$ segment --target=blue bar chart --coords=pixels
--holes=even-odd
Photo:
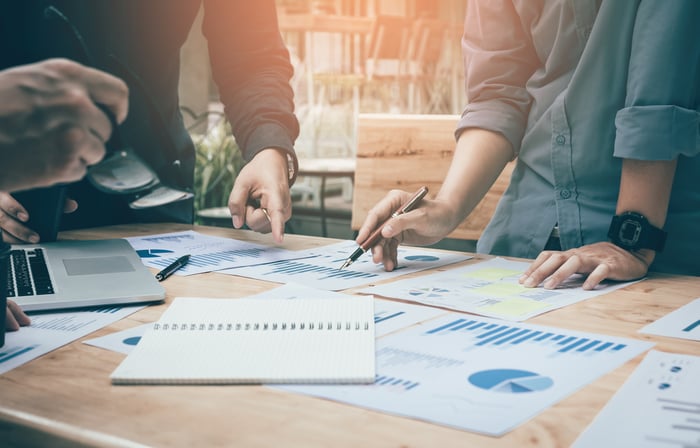
[[[225,238],[206,235],[193,231],[185,231],[147,236],[127,238],[145,265],[160,270],[168,266],[182,256],[189,255],[189,262],[178,270],[174,275],[189,275],[272,262],[280,260],[301,258],[297,251],[291,251],[276,247]]]
[[[13,359],[14,358],[21,356],[37,348],[39,345],[33,344],[34,345],[22,346],[6,347],[0,350],[0,365]]]
[[[299,283],[323,290],[336,291],[371,283],[460,261],[467,260],[470,256],[454,253],[447,253],[415,248],[400,248],[398,252],[398,268],[388,273],[381,264],[375,264],[367,253],[347,268],[341,270],[340,267],[346,259],[356,249],[356,243],[352,241],[345,241],[324,247],[297,252],[297,257],[267,263],[227,270],[224,273],[280,283]]]
[[[121,319],[144,307],[140,305],[118,307],[102,306],[73,311],[59,312],[31,313],[31,325],[22,328],[21,331],[6,333],[6,345],[0,349],[0,374],[4,373],[25,363]]]
[[[195,254],[191,256],[187,264],[182,268],[183,272],[191,271],[197,268],[216,268],[222,265],[229,268],[229,263],[237,260],[240,261],[244,259],[249,261],[261,258],[265,251],[263,248],[252,248],[248,249],[228,250],[217,252],[199,254]],[[164,268],[176,261],[178,257],[162,257],[152,260],[153,267]]]
[[[593,352],[602,352],[607,350],[618,351],[625,348],[625,344],[605,341],[601,339],[592,339],[588,337],[582,337],[568,336],[564,333],[544,332],[542,330],[525,328],[519,326],[501,325],[487,321],[458,318],[448,323],[426,331],[426,334],[433,334],[438,335],[450,332],[458,332],[463,334],[469,339],[473,341],[474,346],[486,346],[491,345],[506,348],[523,344],[538,344],[551,347],[555,353],[566,353],[571,352],[584,355]]]
[[[700,341],[700,298],[697,298],[681,307],[679,307],[655,321],[642,328],[640,332],[645,333],[690,340]]]
[[[324,266],[292,260],[281,260],[281,261],[270,263],[266,265],[266,271],[265,275],[272,277],[287,277],[291,279],[298,276],[305,277],[312,273],[318,281],[324,281],[330,279],[346,280],[347,279],[370,279],[378,277],[378,273],[351,271],[353,270],[341,270],[336,267]]]

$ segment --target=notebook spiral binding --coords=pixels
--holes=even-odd
[[[154,323],[153,330],[172,331],[269,331],[304,330],[341,330],[368,331],[371,323],[358,321],[354,322],[349,321],[343,322],[339,321],[333,322],[329,321],[327,322],[253,322],[219,323]]]

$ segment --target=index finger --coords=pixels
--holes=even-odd
[[[283,241],[285,223],[287,219],[291,214],[291,210],[287,210],[284,204],[291,204],[291,201],[287,201],[278,194],[271,194],[260,197],[260,206],[270,222],[272,232],[274,240],[278,243],[282,243]]]
[[[402,204],[402,196],[409,193],[397,190],[392,190],[373,207],[368,212],[367,216],[359,230],[356,240],[358,242],[364,242],[374,230],[381,224],[388,220],[392,215]]]
[[[261,208],[266,215],[270,222],[272,234],[274,239],[277,243],[282,243],[284,235],[284,229],[286,220],[283,212],[276,208]]]

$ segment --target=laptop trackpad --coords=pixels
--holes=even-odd
[[[69,276],[78,275],[87,275],[126,272],[134,271],[133,267],[127,258],[123,256],[111,256],[107,257],[86,258],[68,259],[63,259],[63,261],[66,271]]]

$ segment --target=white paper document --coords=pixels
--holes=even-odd
[[[518,283],[518,279],[531,263],[496,258],[478,263],[438,272],[419,277],[398,280],[389,284],[378,285],[365,288],[360,291],[364,293],[407,300],[511,321],[523,321],[540,314],[622,288],[631,283],[604,283],[594,290],[587,291],[582,289],[583,277],[575,276],[554,291],[541,288],[526,288]]]
[[[628,379],[575,442],[574,446],[578,448],[621,447],[639,448],[700,447],[700,357],[696,356],[651,351]]]
[[[451,427],[495,436],[502,435],[588,384],[650,348],[653,344],[643,341],[534,325],[505,323],[501,321],[455,313],[450,314],[378,339],[376,352],[377,374],[374,385],[364,386],[280,386],[285,390],[307,394],[398,415],[411,417]]]
[[[162,270],[182,256],[189,254],[190,258],[187,264],[176,271],[174,275],[189,275],[220,270],[234,267],[265,263],[282,259],[299,258],[298,252],[286,250],[278,247],[269,246],[226,238],[210,236],[193,231],[184,231],[171,233],[137,237],[126,238],[139,255],[146,266]]]
[[[700,298],[698,298],[639,330],[642,333],[700,341]]]
[[[5,344],[0,350],[0,374],[8,371],[58,348],[119,320],[143,308],[143,304],[138,306],[113,307],[105,306],[83,311],[61,312],[31,315],[31,326],[23,327],[18,331],[7,333]]]
[[[400,246],[398,250],[398,268],[391,272],[384,271],[383,265],[373,263],[370,254],[365,254],[350,266],[342,270],[338,269],[348,257],[358,246],[354,241],[344,241],[339,243],[297,252],[300,259],[294,260],[288,259],[262,265],[244,267],[222,271],[225,273],[279,283],[294,282],[325,290],[341,290],[397,277],[406,274],[467,260],[472,256],[463,254]]]

